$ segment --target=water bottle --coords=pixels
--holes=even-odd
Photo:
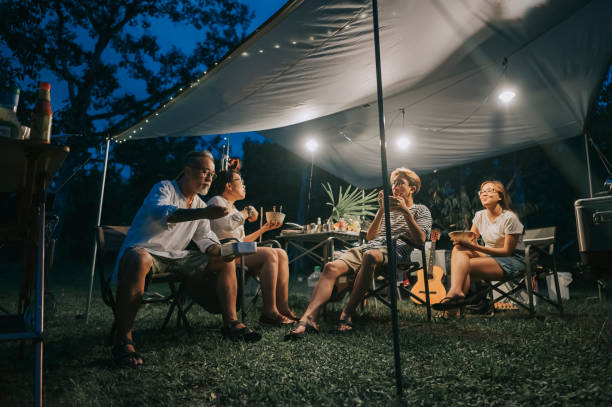
[[[307,280],[307,284],[309,292],[310,294],[313,291],[320,277],[321,271],[321,267],[319,266],[315,266],[313,272],[308,276]]]

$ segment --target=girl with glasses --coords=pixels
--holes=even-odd
[[[464,305],[464,300],[469,289],[471,278],[495,281],[501,280],[508,276],[514,276],[525,270],[524,255],[524,246],[522,240],[524,228],[518,217],[512,208],[511,200],[502,183],[498,181],[486,181],[481,184],[478,194],[484,209],[476,212],[472,222],[472,241],[455,241],[451,259],[451,286],[445,298],[439,303],[432,306],[436,310],[450,310]],[[484,246],[477,243],[479,236],[483,240]]]
[[[253,271],[259,275],[264,305],[263,313],[260,317],[260,323],[273,326],[291,325],[299,319],[289,307],[288,300],[289,268],[287,254],[282,248],[258,247],[256,253],[242,257],[250,272]],[[257,240],[263,233],[281,227],[282,223],[265,223],[259,230],[245,236],[244,224],[247,220],[252,223],[258,219],[258,214],[253,206],[246,206],[241,210],[236,209],[235,202],[246,198],[246,188],[239,172],[233,170],[219,172],[211,187],[213,197],[208,201],[208,205],[215,205],[229,208],[229,215],[211,221],[211,228],[220,239],[234,238],[240,241],[252,242]]]

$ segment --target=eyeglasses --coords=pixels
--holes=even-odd
[[[236,178],[231,180],[233,181],[231,182],[238,182],[243,184],[244,182],[242,178]]]
[[[195,169],[195,170],[199,171],[200,175],[206,178],[210,177],[212,180],[216,179],[216,174],[215,172],[208,169],[203,169],[196,167],[191,166],[191,168]]]
[[[411,183],[407,180],[400,178],[396,178],[392,183],[392,185],[393,187],[398,186],[400,186],[404,184],[405,183],[411,186]]]
[[[482,190],[478,192],[478,194],[479,196],[483,194],[489,194],[498,193],[498,191],[492,188],[489,188]]]

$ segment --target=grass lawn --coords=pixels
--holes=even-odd
[[[322,333],[294,342],[282,342],[286,329],[262,328],[263,340],[254,344],[233,343],[222,339],[219,331],[220,319],[196,306],[189,315],[194,331],[192,336],[171,326],[162,334],[159,330],[167,308],[163,305],[142,308],[136,321],[135,336],[138,350],[145,356],[145,367],[138,369],[118,369],[113,364],[105,340],[111,321],[111,314],[96,291],[88,325],[79,316],[84,311],[86,275],[80,281],[63,277],[49,283],[55,298],[55,311],[49,313],[46,328],[44,376],[46,404],[50,406],[145,406],[154,405],[209,406],[242,405],[505,405],[612,405],[612,306],[587,300],[572,288],[573,299],[566,303],[567,315],[563,319],[545,306],[538,307],[538,318],[530,318],[522,311],[501,312],[492,317],[467,317],[462,319],[425,321],[425,310],[406,301],[400,303],[401,358],[404,381],[404,399],[396,399],[391,323],[388,310],[380,304],[377,310],[371,304],[356,321],[356,333],[341,336],[325,333],[332,327],[340,306],[330,307],[327,318],[320,317]],[[32,348],[27,345],[23,361],[18,359],[18,342],[0,343],[0,406],[32,405]],[[303,311],[307,304],[304,283],[292,285],[291,302],[295,311]],[[12,307],[13,297],[4,284],[0,290],[0,306]],[[249,321],[257,321],[258,310],[249,314]]]

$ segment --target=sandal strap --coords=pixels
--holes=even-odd
[[[113,348],[118,347],[125,347],[126,345],[130,345],[135,346],[135,342],[131,339],[123,339],[112,346]]]

